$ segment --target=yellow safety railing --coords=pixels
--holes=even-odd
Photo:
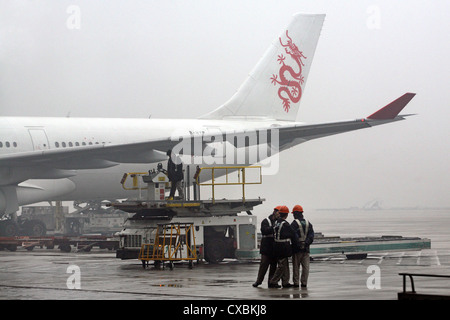
[[[212,200],[215,204],[215,186],[234,185],[242,185],[242,198],[245,203],[245,185],[256,184],[262,184],[262,166],[221,166],[217,167],[207,167],[199,168],[195,177],[197,186],[212,186]],[[250,182],[246,180],[246,169],[259,169],[259,180],[257,181]],[[211,170],[211,182],[199,182],[199,179],[201,172],[206,170]],[[229,182],[229,174],[237,171],[238,177],[238,182]],[[225,170],[225,182],[216,182],[216,176],[223,177],[223,174],[216,174],[220,170]]]
[[[140,180],[139,177],[141,177],[144,175],[148,175],[148,172],[131,172],[129,173],[124,173],[120,183],[122,184],[123,189],[128,190],[140,190],[147,189],[147,187],[141,187],[139,181]],[[130,177],[132,178],[132,187],[127,187],[125,184],[129,176]]]

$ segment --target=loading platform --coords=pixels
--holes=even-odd
[[[108,205],[126,212],[137,214],[130,219],[149,219],[163,215],[168,217],[173,216],[184,217],[197,216],[195,217],[206,216],[221,216],[234,215],[240,212],[246,212],[250,215],[254,207],[263,203],[266,199],[259,198],[255,199],[247,199],[244,201],[241,199],[235,199],[231,200],[227,199],[205,200],[143,200],[116,202],[109,203]]]
[[[165,197],[165,191],[168,187],[169,180],[162,170],[153,172],[135,172],[125,173],[121,181],[122,187],[126,190],[139,190],[139,195],[138,199],[128,200],[116,202],[112,202],[106,205],[126,212],[138,214],[131,219],[137,219],[145,217],[150,218],[163,214],[169,217],[212,216],[220,216],[235,215],[241,212],[246,212],[249,216],[255,206],[262,204],[266,200],[261,198],[253,199],[246,198],[245,193],[245,185],[262,184],[262,175],[261,166],[244,166],[228,167],[197,167],[197,171],[194,176],[193,187],[194,195],[191,201],[189,193],[181,199],[169,199]],[[240,186],[242,191],[242,197],[238,199],[217,199],[216,190],[220,186]],[[211,187],[211,199],[201,199],[200,194],[200,187],[207,186]],[[211,182],[200,182],[201,173],[205,172],[211,175]],[[132,177],[132,186],[127,184],[128,179]],[[249,171],[253,173],[254,179],[249,178],[250,177]],[[141,186],[141,180],[146,182]],[[222,181],[218,176],[222,176]],[[189,178],[187,184],[190,185]],[[147,192],[146,196],[142,196]]]
[[[311,245],[310,250],[311,256],[327,256],[335,254],[345,254],[349,259],[354,258],[362,258],[370,252],[404,251],[409,250],[414,250],[431,249],[431,240],[426,238],[413,237],[393,236],[384,235],[380,237],[373,236],[369,237],[342,238],[340,237],[326,237],[319,233],[315,237],[314,241]]]

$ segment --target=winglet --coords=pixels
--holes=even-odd
[[[415,93],[407,93],[402,96],[398,98],[384,107],[367,117],[367,119],[378,120],[387,120],[394,119],[410,101],[415,95]]]

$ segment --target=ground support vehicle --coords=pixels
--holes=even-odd
[[[139,190],[139,194],[143,194],[142,190],[147,190],[147,198],[110,203],[110,207],[135,214],[125,222],[123,230],[119,232],[120,242],[117,257],[123,259],[138,259],[140,250],[145,248],[149,252],[155,244],[158,226],[173,224],[192,224],[195,235],[193,239],[197,260],[205,260],[210,263],[217,263],[226,258],[234,258],[241,259],[248,258],[253,259],[259,255],[257,240],[257,219],[251,212],[255,206],[262,204],[264,200],[260,198],[252,199],[245,198],[245,184],[261,184],[261,167],[253,166],[249,167],[219,167],[197,168],[194,185],[194,200],[181,199],[177,200],[166,199],[164,194],[167,181],[167,177],[162,170],[157,172],[141,173],[136,172],[125,174],[121,182],[124,188]],[[242,199],[215,199],[215,187],[225,185],[236,185],[242,188]],[[198,187],[202,185],[212,186],[212,198],[207,200],[200,200]],[[198,178],[203,170],[212,170],[212,182],[201,183]],[[246,179],[246,170],[256,170],[259,180],[250,181],[248,173]],[[126,187],[127,177],[133,177],[133,186]],[[217,181],[218,170],[222,170],[221,174],[223,181]],[[141,188],[140,175],[147,186]],[[236,176],[230,177],[233,171]],[[147,254],[146,259],[150,259]]]
[[[31,252],[36,247],[51,249],[58,248],[64,252],[71,252],[73,247],[78,252],[89,252],[93,247],[97,247],[103,249],[115,250],[118,248],[119,242],[118,238],[94,235],[96,236],[87,236],[71,237],[57,236],[35,237],[26,236],[4,237],[0,237],[0,250],[6,249],[10,251],[15,251],[19,248],[23,248]]]
[[[17,214],[11,215],[0,220],[0,237],[30,236],[31,237],[43,237],[51,235],[77,236],[89,234],[98,234],[106,236],[111,236],[116,232],[121,230],[124,223],[129,216],[126,212],[115,210],[112,208],[104,208],[104,202],[100,201],[87,201],[85,202],[74,202],[73,205],[75,210],[69,213],[69,206],[62,206],[60,202],[55,205],[45,206],[23,206],[21,212]]]
[[[142,209],[126,222],[123,230],[119,232],[120,242],[116,257],[123,259],[138,259],[142,245],[154,245],[158,226],[173,223],[193,224],[195,235],[196,252],[198,260],[204,259],[210,263],[217,263],[226,258],[249,259],[256,258],[259,254],[257,240],[257,217],[249,214],[237,215],[241,212],[250,212],[253,206],[263,203],[262,198],[239,203],[235,201],[217,200],[214,205],[210,201],[184,202],[174,203],[174,201],[168,202],[162,207],[154,207],[150,209]],[[143,207],[143,203],[137,201],[136,206]],[[133,206],[129,202],[126,206]],[[129,208],[125,210],[133,210]],[[212,214],[215,210],[219,210]]]

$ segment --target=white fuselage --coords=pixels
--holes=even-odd
[[[160,119],[66,118],[12,117],[0,117],[0,155],[25,153],[30,151],[78,148],[100,145],[113,145],[165,139],[176,139],[187,132],[194,134],[201,134],[221,131],[249,129],[267,127],[278,122],[270,121],[237,121],[182,119]],[[136,163],[120,163],[110,167],[79,169],[73,171],[73,175],[59,178],[42,176],[37,179],[30,179],[19,184],[18,193],[19,205],[29,204],[41,201],[55,200],[119,199],[134,196],[134,193],[123,189],[120,183],[121,178],[125,172],[145,172],[155,167],[157,163]],[[4,181],[8,173],[0,169],[0,181]],[[42,170],[38,166],[32,170]],[[82,168],[83,159],[79,160]],[[23,167],[24,172],[30,168]],[[165,152],[168,150],[159,150]]]

